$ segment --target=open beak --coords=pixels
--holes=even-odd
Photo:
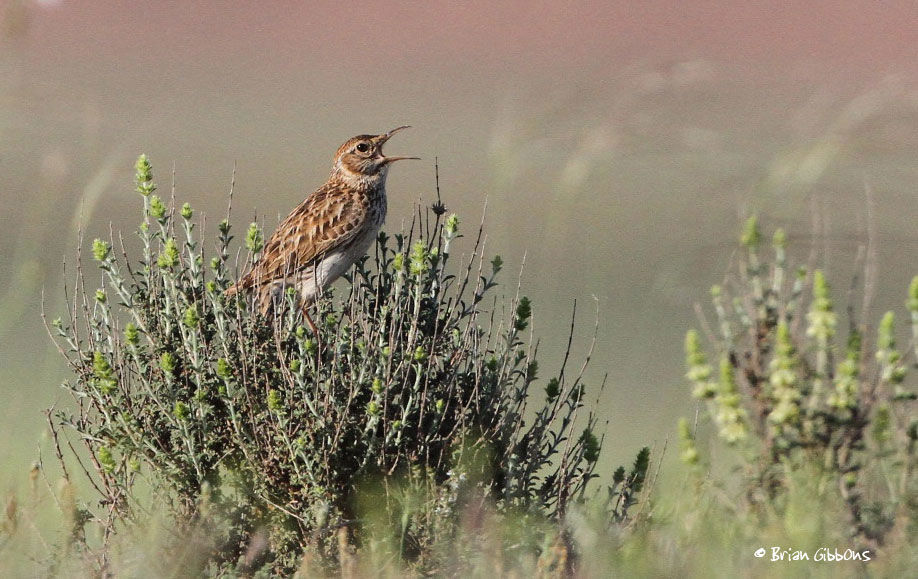
[[[402,130],[411,127],[409,126],[400,126],[374,138],[374,139],[380,148],[380,153],[382,145],[388,141],[394,134]],[[406,159],[420,160],[420,157],[406,156],[383,156],[384,163],[390,163],[399,160],[408,160]]]

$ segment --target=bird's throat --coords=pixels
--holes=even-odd
[[[386,168],[383,168],[375,173],[371,174],[356,172],[342,166],[337,168],[333,176],[337,180],[348,187],[361,190],[372,191],[384,188],[386,180],[387,174]]]

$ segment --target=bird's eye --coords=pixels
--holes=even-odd
[[[358,144],[357,143],[356,150],[359,152],[364,153],[368,151],[369,150],[369,146],[366,142],[362,142]]]

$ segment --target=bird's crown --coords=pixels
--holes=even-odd
[[[383,146],[396,132],[409,127],[401,126],[382,134],[376,135],[359,135],[347,140],[336,152],[334,166],[334,172],[339,173],[346,178],[364,179],[378,176],[384,178],[390,164],[394,161],[408,159],[418,159],[418,157],[390,156],[385,156],[382,150]]]

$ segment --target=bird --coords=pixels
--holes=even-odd
[[[378,135],[363,134],[348,139],[336,152],[331,173],[326,183],[309,195],[287,215],[264,244],[261,254],[248,272],[225,291],[227,297],[250,292],[258,311],[267,317],[283,299],[286,288],[295,287],[297,302],[313,332],[318,335],[317,327],[309,315],[308,309],[330,284],[343,274],[360,258],[366,254],[384,222],[387,210],[386,181],[390,165],[396,161],[420,158],[403,156],[384,156],[382,147],[394,134],[410,126],[404,125]]]

